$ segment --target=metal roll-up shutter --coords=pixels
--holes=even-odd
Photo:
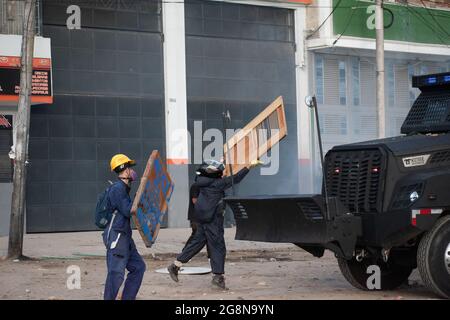
[[[375,87],[376,83],[375,70],[375,60],[365,57],[360,62],[360,76],[361,104],[352,108],[355,113],[353,124],[353,136],[361,140],[367,140],[377,138],[377,123],[376,102]]]
[[[251,173],[249,178],[239,187],[239,194],[252,194],[298,192],[297,172],[298,168],[297,149],[295,69],[294,16],[293,10],[240,4],[220,3],[213,1],[186,1],[185,6],[187,59],[187,91],[188,127],[192,137],[192,147],[196,141],[202,137],[194,137],[194,121],[202,121],[203,132],[210,127],[222,130],[222,111],[230,109],[233,128],[241,128],[276,98],[281,95],[284,99],[287,119],[288,136],[280,145],[280,162],[278,174],[267,176]],[[190,171],[191,182],[194,177],[194,164]],[[195,160],[193,147],[191,157]],[[204,147],[211,142],[202,142]]]
[[[69,30],[66,25],[67,16],[66,9],[73,1],[43,1],[43,36],[51,38],[53,71],[54,104],[33,106],[31,114],[30,149],[31,164],[29,168],[27,195],[27,232],[76,231],[95,229],[93,217],[97,195],[108,185],[107,181],[116,179],[109,169],[109,160],[115,153],[124,153],[137,161],[136,172],[141,173],[152,150],[157,148],[164,156],[165,152],[163,65],[161,25],[161,3],[157,1],[138,0],[126,1],[111,1],[92,0],[75,2],[81,8],[81,29]],[[135,193],[136,185],[130,193]]]
[[[13,167],[12,162],[8,155],[12,145],[12,128],[2,128],[0,125],[0,183],[11,183],[13,175]]]
[[[324,105],[335,106],[339,105],[339,78],[338,59],[334,58],[324,58],[324,92],[326,93],[324,97]]]
[[[350,118],[348,117],[349,113],[347,104],[343,105],[340,104],[339,61],[343,61],[346,62],[346,57],[327,55],[322,55],[323,59],[323,66],[324,70],[323,75],[323,91],[324,95],[323,100],[324,103],[320,105],[319,117],[324,146],[324,153],[337,144],[347,143]],[[347,103],[349,100],[349,95],[347,94]],[[349,91],[345,87],[345,92]],[[346,73],[348,77],[348,71]]]
[[[408,78],[408,66],[405,62],[398,61],[394,66],[395,92],[395,102],[394,106],[389,109],[389,113],[387,117],[388,121],[387,132],[389,136],[397,136],[401,134],[401,127],[408,113],[411,106],[410,103],[409,79]]]

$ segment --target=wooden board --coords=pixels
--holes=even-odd
[[[227,163],[232,163],[232,171],[234,174],[244,167],[251,163],[251,161],[258,159],[265,154],[277,143],[287,135],[287,128],[283,100],[281,95],[267,107],[241,130],[231,137],[224,146],[224,158]],[[230,166],[227,165],[224,175],[228,176],[230,174],[229,170]],[[272,132],[273,129],[278,129],[277,133]],[[260,129],[266,130],[266,134]]]
[[[154,150],[151,154],[147,164],[134,200],[131,211],[135,224],[141,235],[146,247],[151,247],[156,240],[163,217],[167,214],[168,206],[174,187],[174,185],[157,150]]]

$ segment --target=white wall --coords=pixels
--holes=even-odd
[[[7,236],[9,233],[10,211],[11,207],[12,183],[0,183],[0,236]]]
[[[164,46],[164,69],[165,103],[166,150],[168,166],[168,171],[173,181],[176,181],[173,194],[169,203],[168,222],[168,227],[188,227],[187,215],[188,203],[188,187],[189,183],[188,174],[188,151],[187,118],[186,80],[185,35],[184,0],[174,0],[170,2],[163,2],[162,8],[163,20]]]

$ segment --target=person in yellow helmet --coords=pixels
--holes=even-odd
[[[122,294],[122,300],[134,300],[140,288],[146,267],[145,263],[137,250],[134,242],[132,238],[132,231],[130,222],[132,202],[129,194],[132,182],[137,180],[137,174],[131,167],[135,165],[135,161],[123,154],[118,154],[113,156],[110,163],[111,170],[118,174],[118,180],[110,188],[108,195],[110,210],[115,213],[105,229],[102,237],[107,249],[107,278],[105,283],[104,300],[115,300],[118,294],[120,288],[124,280],[125,268],[129,272],[127,276]]]

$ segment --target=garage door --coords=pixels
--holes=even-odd
[[[27,232],[74,231],[95,229],[93,215],[97,194],[107,186],[109,180],[116,179],[109,171],[109,159],[116,153],[125,153],[138,161],[137,171],[142,172],[146,160],[153,149],[158,149],[164,154],[163,69],[160,5],[157,1],[79,1],[81,9],[81,30],[68,30],[66,26],[68,1],[43,2],[43,34],[51,39],[53,65],[54,101],[53,105],[41,105],[32,107],[30,142],[30,162],[27,195]]]
[[[280,94],[284,98],[288,122],[288,137],[280,145],[280,168],[277,174],[270,176],[259,176],[259,170],[251,173],[249,178],[239,188],[239,194],[261,194],[294,193],[298,191],[295,93],[294,18],[293,11],[286,9],[205,1],[188,1],[185,8],[187,60],[188,127],[192,137],[192,143],[202,137],[194,137],[194,121],[202,121],[202,129],[215,128],[222,130],[223,126],[221,115],[224,110],[230,109],[233,128],[241,128]],[[191,182],[194,176],[195,165],[191,165]],[[204,147],[211,142],[203,142]],[[194,159],[194,149],[190,156]]]

